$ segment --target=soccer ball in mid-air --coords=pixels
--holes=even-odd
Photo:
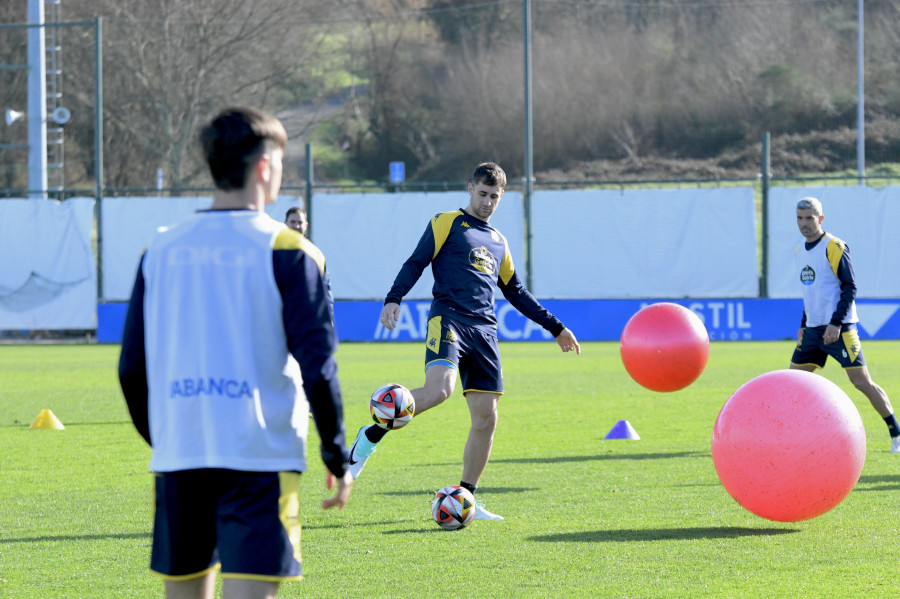
[[[471,492],[464,488],[456,485],[448,485],[436,492],[432,505],[432,515],[435,522],[445,530],[456,530],[467,526],[475,519],[477,509],[475,499]]]
[[[393,430],[400,429],[411,421],[415,412],[415,401],[410,391],[402,385],[391,383],[381,387],[372,394],[370,401],[370,411],[373,421],[379,426],[387,430]]]

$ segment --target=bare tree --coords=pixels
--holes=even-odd
[[[388,171],[387,162],[401,160],[419,165],[434,162],[436,151],[431,140],[433,125],[429,112],[421,107],[431,95],[428,90],[428,68],[440,60],[431,26],[420,18],[418,11],[424,2],[416,0],[393,0],[375,1],[359,0],[351,3],[355,22],[346,39],[355,70],[367,82],[365,94],[353,97],[352,118],[346,121],[344,134],[353,140],[353,146],[364,173],[371,178],[384,178]]]
[[[302,139],[328,144],[332,165],[346,166],[345,157],[352,157],[355,174],[384,180],[389,160],[406,160],[409,179],[454,181],[466,176],[472,161],[488,158],[501,161],[516,178],[523,155],[523,96],[522,3],[516,0],[194,0],[66,0],[66,17],[76,21],[103,16],[105,160],[108,187],[151,187],[158,167],[165,170],[167,187],[209,185],[192,146],[197,127],[214,109],[243,102],[276,111],[287,123],[294,148]],[[845,0],[734,3],[637,0],[630,2],[533,2],[533,63],[534,157],[536,170],[557,170],[594,160],[626,161],[630,166],[647,165],[649,157],[703,158],[757,144],[762,130],[784,135],[826,128],[854,128],[856,12]],[[65,54],[66,94],[74,119],[66,128],[67,182],[90,181],[93,170],[93,42],[90,27],[74,32]],[[897,2],[867,2],[867,116],[889,121],[900,113],[900,87],[895,80],[900,64],[900,14]],[[20,174],[9,152],[0,151],[0,173],[10,185]],[[19,74],[0,71],[0,95],[12,94]],[[891,156],[890,127],[882,127],[880,156]],[[2,35],[0,52],[15,53],[15,44]],[[288,169],[288,184],[299,174]]]
[[[245,103],[273,110],[279,108],[279,92],[292,75],[308,69],[325,30],[320,20],[327,5],[325,1],[269,0],[202,0],[191,2],[176,0],[80,0],[73,13],[103,15],[104,74],[105,158],[106,185],[110,187],[150,187],[158,167],[164,170],[168,188],[207,182],[194,145],[197,129],[211,113],[226,106]]]

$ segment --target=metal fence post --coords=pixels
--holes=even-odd
[[[533,130],[531,67],[531,58],[532,52],[531,41],[531,0],[523,0],[524,61],[524,175],[525,179],[524,184],[523,204],[524,214],[524,229],[526,286],[529,290],[533,290],[533,244],[531,214],[531,205],[533,193]]]
[[[95,215],[97,231],[97,296],[99,301],[104,298],[103,279],[103,260],[102,255],[103,245],[102,222],[102,201],[104,190],[103,175],[103,93],[102,78],[103,74],[102,63],[102,17],[98,16],[94,22],[95,32],[95,134],[94,138],[95,148]]]
[[[305,167],[306,175],[304,207],[307,215],[308,230],[307,235],[310,240],[313,240],[313,236],[314,230],[312,216],[312,203],[314,170],[312,152],[312,144],[308,143],[305,146]]]
[[[760,297],[764,298],[768,297],[767,280],[769,267],[768,244],[769,230],[768,215],[770,176],[770,161],[771,157],[770,144],[770,134],[767,130],[762,136],[761,171],[761,227],[762,261],[760,283]]]

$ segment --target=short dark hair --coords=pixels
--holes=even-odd
[[[236,107],[223,110],[200,131],[200,140],[206,160],[217,189],[228,191],[242,189],[246,183],[246,176],[249,169],[264,153],[277,149],[284,150],[287,142],[287,134],[281,122],[273,116],[257,109],[244,107]]]
[[[472,180],[473,184],[483,183],[490,186],[497,186],[504,190],[507,183],[507,179],[505,171],[497,164],[493,162],[483,162],[476,167],[473,173]]]
[[[301,208],[297,206],[292,206],[286,211],[285,216],[285,222],[293,213],[300,214],[305,214],[304,210]]]

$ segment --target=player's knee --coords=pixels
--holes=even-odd
[[[488,431],[492,433],[496,428],[498,421],[498,411],[495,403],[492,407],[485,406],[484,408],[475,410],[472,411],[472,427],[484,431]]]
[[[877,387],[869,376],[855,376],[851,378],[851,382],[856,389],[868,395],[869,393],[874,391]]]
[[[426,388],[426,392],[432,403],[437,404],[442,402],[449,398],[453,391],[453,387],[448,385],[436,385],[430,388]]]

